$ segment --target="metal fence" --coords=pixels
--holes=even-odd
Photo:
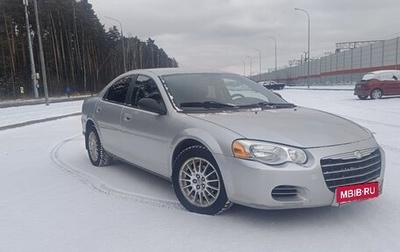
[[[303,62],[299,65],[278,70],[275,74],[275,71],[255,76],[251,76],[256,80],[275,80],[279,82],[283,82],[294,85],[319,85],[340,84],[352,84],[360,80],[365,73],[376,70],[395,69],[400,69],[400,54],[399,47],[400,37],[388,40],[384,40],[360,47],[332,54],[316,59],[310,61],[310,74],[307,76],[307,62]]]

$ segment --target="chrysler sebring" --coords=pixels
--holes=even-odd
[[[280,209],[334,206],[378,197],[382,191],[385,165],[385,154],[369,130],[347,119],[324,112],[294,105],[250,79],[231,73],[182,70],[178,68],[162,69],[132,70],[114,79],[97,95],[86,99],[82,108],[82,127],[90,162],[96,166],[106,166],[115,158],[170,180],[176,197],[187,210],[198,213],[213,215],[221,213],[229,208],[233,203],[261,209]]]

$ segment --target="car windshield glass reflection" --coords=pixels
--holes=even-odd
[[[175,106],[181,110],[185,111],[218,109],[227,110],[244,109],[257,107],[262,109],[277,108],[284,108],[293,107],[293,105],[288,103],[283,99],[271,91],[261,86],[257,83],[251,80],[241,76],[233,74],[226,74],[203,73],[199,74],[181,74],[167,75],[163,76],[167,89]]]

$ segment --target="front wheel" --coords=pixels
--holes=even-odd
[[[172,180],[174,190],[177,197],[180,202],[187,210],[201,214],[214,215],[219,214],[229,209],[232,203],[228,200],[224,186],[222,177],[217,164],[211,153],[203,146],[198,145],[186,148],[181,152],[173,163]]]
[[[364,96],[362,95],[358,95],[358,98],[362,100],[366,100],[368,97],[368,95]]]
[[[105,166],[111,163],[113,159],[104,149],[102,145],[98,134],[96,129],[94,125],[91,125],[88,129],[85,135],[85,137],[86,145],[90,161],[95,166]]]
[[[380,99],[382,96],[383,95],[381,90],[379,89],[375,89],[373,90],[372,90],[370,95],[371,99]]]

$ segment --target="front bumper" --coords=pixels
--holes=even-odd
[[[359,86],[357,84],[354,90],[354,95],[361,96],[369,96],[371,91],[368,87],[364,86]]]
[[[371,139],[366,141],[333,147],[328,147],[312,149],[307,150],[309,157],[308,162],[302,166],[291,163],[273,167],[254,161],[244,160],[231,157],[221,156],[216,157],[218,164],[220,164],[220,168],[228,198],[235,203],[255,208],[266,209],[280,209],[301,208],[327,206],[338,206],[335,200],[335,192],[329,189],[325,180],[320,164],[320,160],[325,157],[335,155],[342,153],[352,153],[359,150],[378,148],[381,154],[381,169],[379,177],[372,180],[379,182],[380,194],[382,190],[385,165],[385,156],[383,150],[379,147],[374,139]]]

